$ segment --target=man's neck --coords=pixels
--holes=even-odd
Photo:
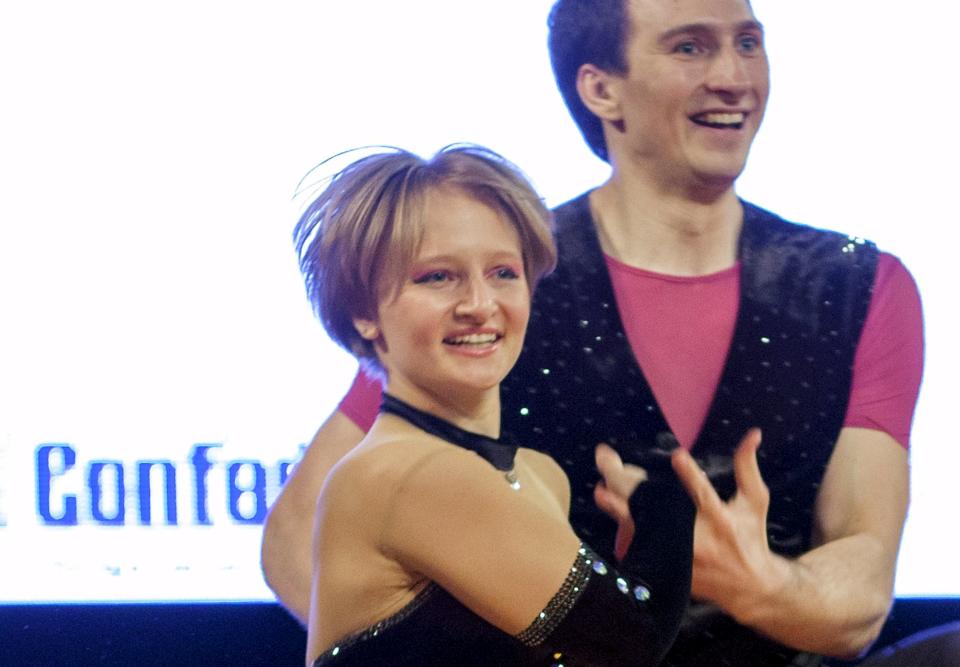
[[[681,276],[705,275],[729,268],[735,263],[743,214],[742,207],[731,182],[729,187],[706,196],[694,197],[687,193],[666,193],[644,182],[635,180],[629,183],[615,173],[613,177],[590,195],[590,203],[603,250],[608,255],[628,265],[660,273]]]

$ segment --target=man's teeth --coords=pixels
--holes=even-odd
[[[699,115],[694,118],[697,123],[717,127],[737,127],[741,126],[745,119],[745,114],[742,112],[732,112],[728,113],[718,112],[712,112]]]
[[[472,334],[454,337],[445,340],[448,344],[462,345],[478,345],[495,343],[498,338],[497,334],[489,333],[483,334]]]

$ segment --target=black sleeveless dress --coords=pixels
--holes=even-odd
[[[431,582],[401,611],[341,640],[317,657],[312,667],[353,667],[361,665],[383,667],[460,665],[512,666],[657,665],[675,637],[688,599],[692,553],[693,508],[664,458],[663,466],[648,469],[649,480],[639,486],[629,502],[639,530],[623,562],[616,567],[598,556],[588,545],[582,545],[565,583],[536,620],[517,638],[505,633],[468,609],[441,587]],[[461,429],[385,394],[381,411],[395,414],[425,431],[477,453],[505,474],[506,482],[518,484],[512,472],[516,446]]]

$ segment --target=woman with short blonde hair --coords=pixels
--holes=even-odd
[[[314,523],[314,564],[307,665],[657,665],[674,638],[689,595],[694,507],[672,473],[638,485],[638,474],[623,482],[640,532],[619,565],[604,561],[575,535],[567,519],[571,492],[564,471],[549,456],[500,439],[500,382],[513,366],[523,345],[534,285],[556,262],[548,212],[520,172],[500,156],[479,147],[461,146],[445,148],[428,161],[398,149],[362,158],[341,171],[307,209],[296,228],[295,240],[310,299],[331,336],[364,362],[375,364],[386,379],[381,413],[362,441],[332,468],[320,494]]]

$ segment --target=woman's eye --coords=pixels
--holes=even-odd
[[[419,275],[412,280],[416,284],[433,284],[442,283],[449,279],[449,274],[444,271],[433,271]]]
[[[495,270],[495,275],[498,279],[509,280],[514,280],[519,278],[519,275],[517,271],[510,267],[501,267]]]

